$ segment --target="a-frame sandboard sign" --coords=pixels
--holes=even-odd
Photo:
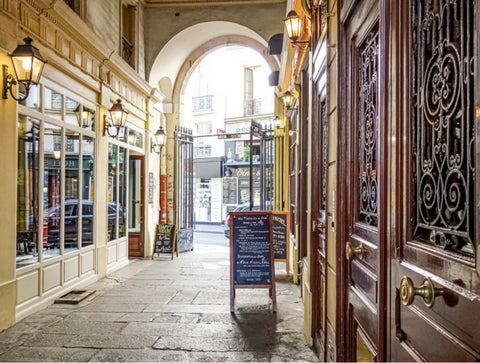
[[[230,234],[230,290],[231,313],[234,313],[235,288],[268,288],[270,296],[272,300],[273,312],[277,311],[276,301],[273,240],[272,212],[230,212],[230,219],[231,223]]]
[[[174,255],[175,250],[178,258],[178,249],[177,234],[176,225],[162,224],[157,224],[156,229],[155,235],[155,239],[152,252],[152,260],[154,259],[154,255],[156,252],[158,256],[161,253],[171,253],[171,258],[173,261]]]

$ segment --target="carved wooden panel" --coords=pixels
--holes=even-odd
[[[412,135],[414,208],[413,219],[413,236],[416,240],[447,250],[466,255],[473,255],[475,250],[474,233],[474,154],[475,150],[474,103],[474,31],[474,9],[472,0],[425,0],[414,2],[413,15],[413,65],[414,73],[413,94]]]

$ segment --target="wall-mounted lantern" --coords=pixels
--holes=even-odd
[[[86,107],[79,104],[75,110],[74,111],[80,126],[83,128],[90,128],[92,124],[95,112]]]
[[[287,33],[289,38],[294,45],[299,44],[305,44],[309,42],[307,41],[299,41],[298,39],[300,35],[302,23],[302,20],[294,10],[291,10],[287,15],[287,17],[283,21],[287,30]]]
[[[166,142],[167,136],[163,127],[161,125],[154,135],[155,140],[156,141],[151,143],[151,152],[154,152],[158,154],[160,153]]]
[[[117,99],[117,101],[109,110],[110,118],[110,122],[105,114],[104,127],[104,136],[108,135],[112,137],[116,137],[119,133],[121,128],[125,127],[126,120],[128,112],[123,104],[121,99]],[[109,131],[113,128],[116,128],[116,133],[112,135]]]
[[[294,99],[294,98],[293,94],[289,91],[288,91],[284,93],[283,97],[284,105],[287,110],[292,110],[295,108],[293,107],[292,107]]]
[[[44,66],[46,62],[41,55],[38,49],[31,44],[33,40],[27,36],[24,40],[25,44],[16,46],[18,47],[9,55],[13,65],[15,76],[8,74],[8,65],[2,65],[3,77],[3,85],[2,96],[3,100],[8,98],[7,93],[9,91],[13,99],[19,102],[25,100],[28,96],[31,86],[38,84],[43,71]],[[24,96],[19,98],[15,97],[12,90],[13,86],[19,83],[25,87],[25,92]]]

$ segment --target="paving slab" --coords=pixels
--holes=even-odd
[[[230,314],[230,300],[229,241],[219,234],[209,235],[203,232],[201,240],[196,242],[194,251],[181,254],[173,260],[160,258],[131,260],[128,266],[87,287],[98,292],[76,305],[53,305],[26,318],[0,334],[0,361],[107,361],[111,362],[166,361],[225,362],[272,361],[318,361],[315,352],[306,345],[303,333],[303,305],[299,287],[291,283],[291,277],[282,275],[281,266],[276,285],[277,295],[277,313],[272,313],[272,305],[267,289],[238,289],[235,301],[235,314]]]

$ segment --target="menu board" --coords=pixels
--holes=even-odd
[[[270,293],[273,303],[273,310],[276,311],[275,284],[273,246],[272,217],[272,212],[232,212],[230,215],[232,233],[230,242],[231,252],[230,265],[231,263],[231,312],[234,313],[234,304],[235,288],[270,288]]]
[[[177,255],[178,258],[178,247],[177,240],[176,225],[162,224],[158,224],[156,227],[154,247],[153,246],[152,259],[153,259],[155,253],[171,253],[173,260],[174,249],[176,249]]]
[[[238,178],[232,177],[225,177],[222,179],[223,185],[223,204],[237,204],[238,202]]]
[[[286,261],[288,256],[288,245],[287,243],[289,235],[289,223],[288,212],[272,212],[273,232],[274,260]]]

